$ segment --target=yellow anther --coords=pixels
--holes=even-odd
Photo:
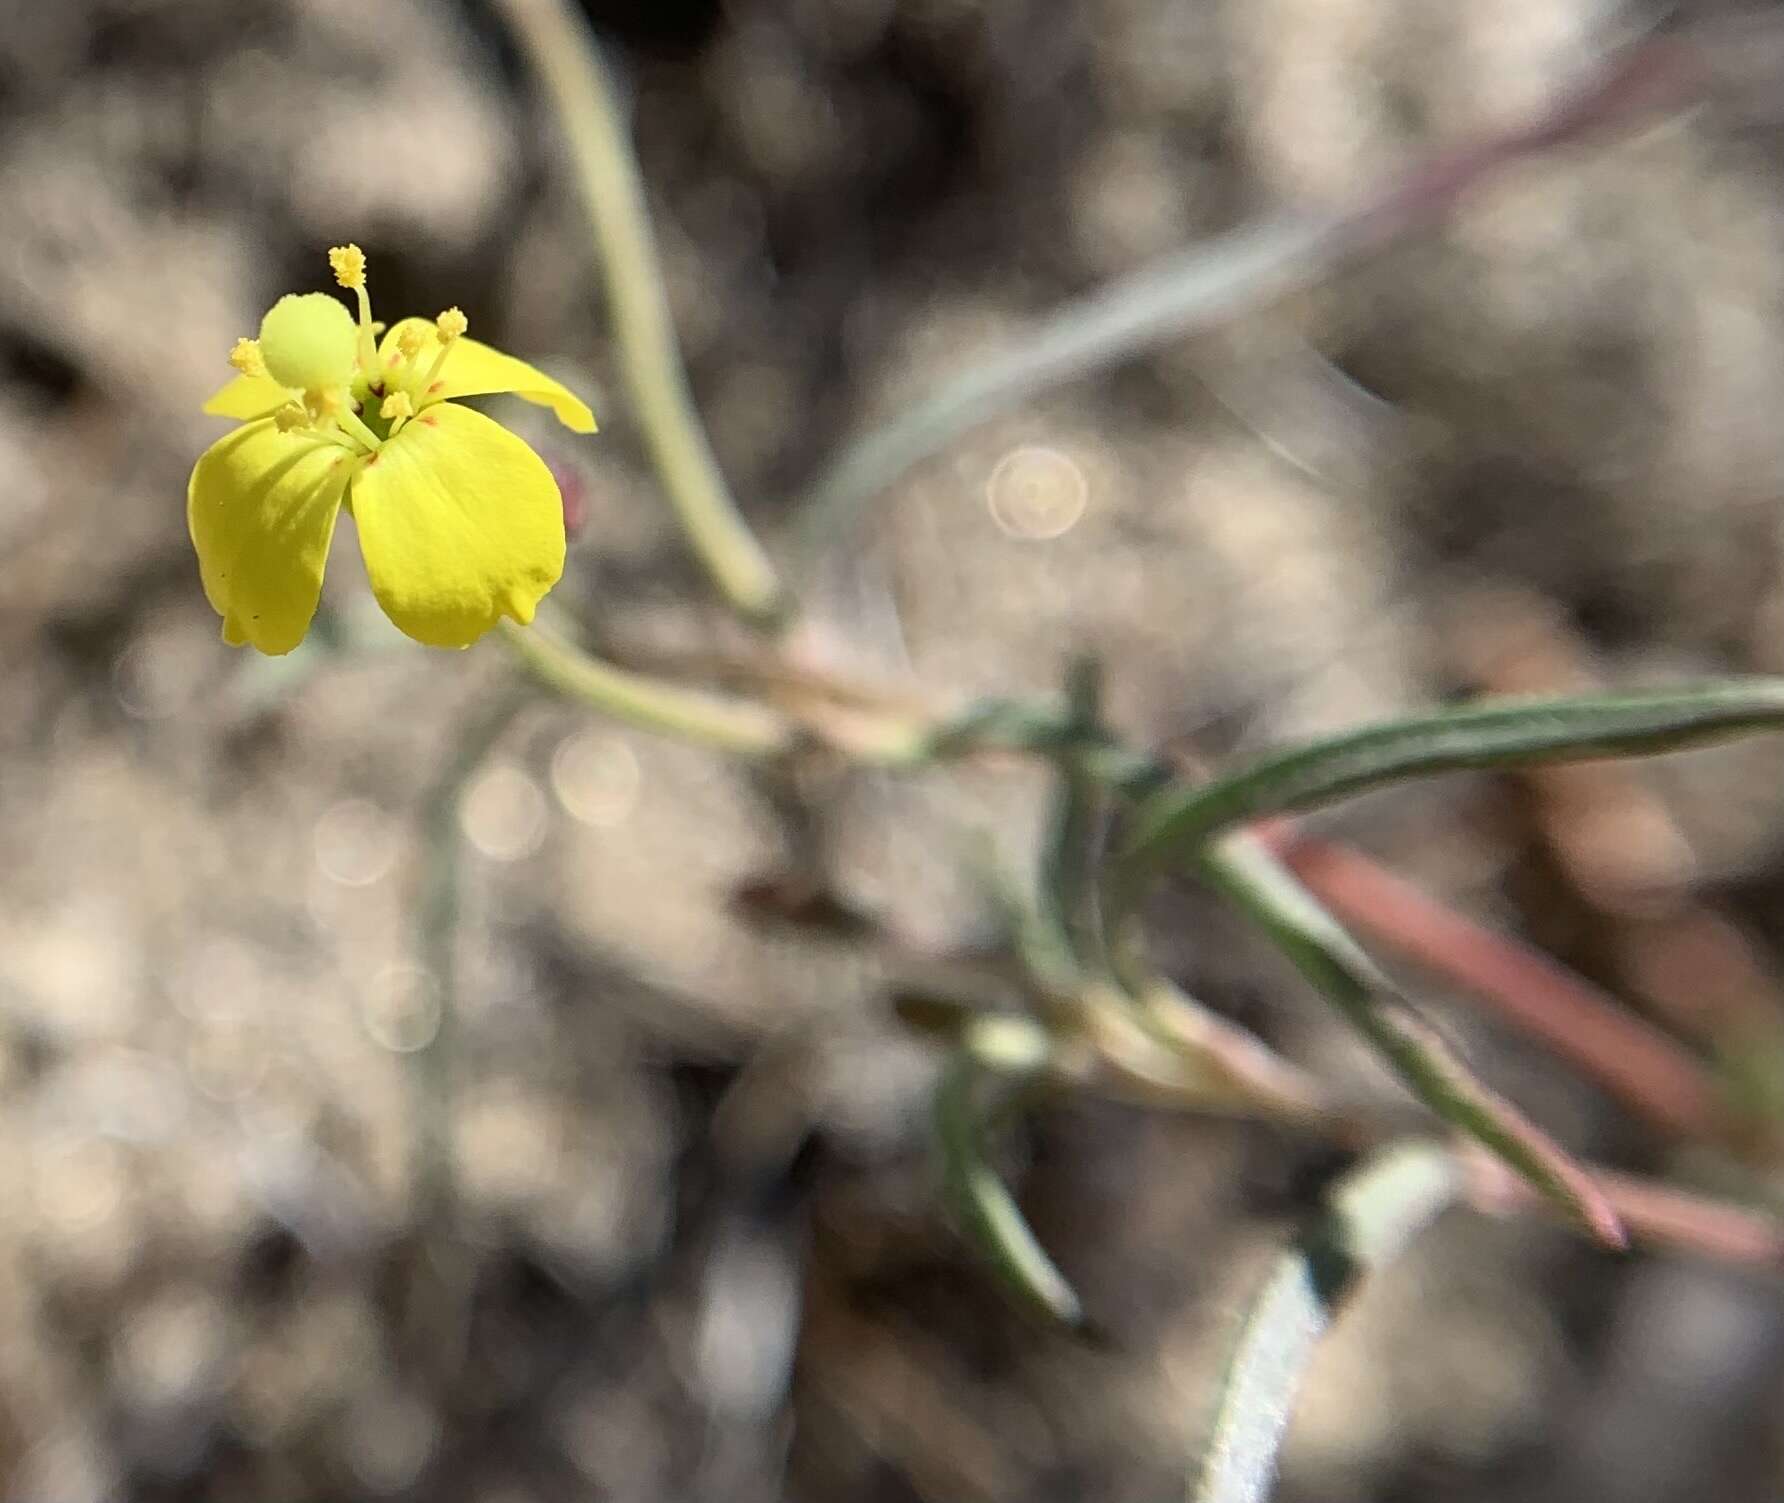
[[[329,249],[328,255],[330,264],[339,285],[346,289],[359,289],[365,285],[366,259],[363,251],[355,243]]]
[[[229,363],[242,375],[253,377],[265,376],[267,372],[258,342],[253,339],[244,337],[237,340],[229,356]]]
[[[339,285],[355,292],[358,312],[356,359],[361,369],[370,372],[377,369],[376,332],[366,285],[366,257],[359,245],[350,244],[331,248],[328,253],[330,264]]]
[[[468,319],[458,307],[453,306],[439,314],[436,321],[437,333],[442,344],[449,344],[464,335],[468,328]]]
[[[280,433],[289,433],[310,426],[311,420],[310,415],[303,406],[293,403],[278,409],[274,415],[275,425]]]
[[[427,342],[427,332],[424,326],[419,321],[405,324],[397,338],[397,347],[405,358],[412,361],[418,357]]]
[[[380,417],[388,421],[412,417],[414,413],[413,403],[407,392],[397,391],[384,398],[380,408]]]

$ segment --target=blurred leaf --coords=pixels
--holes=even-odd
[[[1250,1308],[1222,1382],[1208,1443],[1190,1490],[1191,1503],[1262,1503],[1274,1479],[1277,1455],[1306,1366],[1341,1305],[1365,1275],[1384,1266],[1463,1192],[1463,1175],[1450,1154],[1433,1144],[1411,1143],[1389,1147],[1336,1184],[1327,1209],[1281,1257]]]
[[[1627,48],[1569,86],[1536,118],[1440,152],[1346,204],[1321,212],[1266,215],[1176,252],[1053,310],[1010,348],[937,383],[923,396],[843,449],[797,501],[800,551],[809,561],[842,551],[872,499],[912,467],[980,424],[1036,395],[1175,340],[1211,332],[1322,280],[1336,264],[1379,249],[1413,228],[1439,217],[1479,181],[1528,156],[1558,147],[1593,129],[1630,124],[1690,102],[1701,87],[1702,69],[1677,39]]]
[[[1082,962],[1097,952],[1093,907],[1098,856],[1096,845],[1098,819],[1102,811],[1101,786],[1068,751],[1057,758],[1057,781],[1042,858],[1041,891],[1046,918],[1058,932],[1062,944]],[[1099,667],[1088,658],[1072,664],[1067,682],[1068,732],[1074,742],[1087,743],[1098,735],[1101,711],[1101,677]]]
[[[1035,395],[1171,341],[1216,327],[1227,319],[1287,295],[1316,276],[1339,245],[1347,221],[1343,212],[1309,216],[1284,215],[1244,225],[1178,252],[1056,310],[1013,347],[936,384],[925,396],[846,447],[797,502],[803,554],[816,558],[847,538],[870,500],[916,464],[984,422]]]
[[[1008,1189],[989,1164],[986,1153],[984,1115],[978,1099],[978,1086],[990,1074],[1030,1076],[1044,1068],[1051,1045],[1041,1028],[1024,1018],[982,1018],[971,1026],[964,1048],[957,1052],[942,1076],[935,1098],[935,1121],[948,1195],[964,1231],[988,1259],[994,1271],[1019,1304],[1049,1319],[1077,1329],[1083,1325],[1083,1307],[1071,1286],[1040,1245]]]
[[[1709,682],[1650,694],[1489,703],[1369,727],[1282,752],[1233,775],[1194,788],[1171,787],[1141,802],[1120,861],[1130,869],[1154,869],[1203,845],[1222,830],[1263,815],[1303,809],[1406,778],[1453,770],[1520,766],[1553,761],[1650,754],[1767,729],[1784,729],[1784,679]]]
[[[1481,1082],[1406,1005],[1364,951],[1256,837],[1239,833],[1210,846],[1199,855],[1199,871],[1264,929],[1302,973],[1330,1000],[1421,1102],[1450,1125],[1485,1146],[1606,1245],[1621,1249],[1627,1242],[1618,1217],[1590,1175],[1514,1107]]]

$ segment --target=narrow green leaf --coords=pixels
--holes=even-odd
[[[1591,1176],[1522,1113],[1480,1081],[1414,1013],[1357,943],[1256,837],[1241,832],[1208,846],[1197,856],[1200,873],[1253,919],[1377,1052],[1415,1096],[1440,1118],[1487,1148],[1607,1246],[1622,1248],[1627,1240],[1618,1217]]]
[[[1784,726],[1784,679],[1754,679],[1704,683],[1644,694],[1550,700],[1494,702],[1368,727],[1280,753],[1232,775],[1196,788],[1170,787],[1142,801],[1120,859],[1127,871],[1156,869],[1180,853],[1191,853],[1221,831],[1263,815],[1308,808],[1398,780],[1450,770],[1531,765],[1545,762],[1649,754]]]
[[[1263,1503],[1273,1482],[1278,1452],[1306,1366],[1341,1305],[1365,1275],[1393,1260],[1423,1228],[1461,1195],[1464,1179],[1452,1156],[1433,1144],[1409,1143],[1388,1148],[1338,1182],[1327,1209],[1279,1259],[1248,1312],[1220,1390],[1207,1447],[1192,1477],[1190,1503]]]
[[[983,1109],[978,1100],[978,1086],[988,1073],[1031,1075],[1044,1067],[1050,1046],[1042,1029],[1024,1018],[987,1018],[973,1025],[965,1047],[954,1056],[939,1082],[934,1103],[936,1128],[948,1196],[965,1233],[978,1246],[1004,1285],[1020,1304],[1046,1318],[1075,1328],[1083,1325],[1083,1308],[1075,1292],[1039,1243],[1010,1192],[987,1161]]]

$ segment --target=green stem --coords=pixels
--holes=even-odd
[[[503,621],[502,638],[541,680],[560,692],[641,730],[703,744],[750,759],[770,759],[791,750],[799,735],[792,723],[767,706],[728,698],[667,683],[609,665],[537,626],[523,627]]]
[[[625,385],[659,480],[695,555],[732,608],[758,627],[778,628],[793,614],[793,602],[756,537],[744,521],[720,471],[688,390],[640,181],[611,78],[588,31],[565,0],[497,0],[501,10],[546,89],[567,138],[589,216]]]

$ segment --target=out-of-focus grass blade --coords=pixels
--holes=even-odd
[[[1220,831],[1262,815],[1304,809],[1402,779],[1452,770],[1519,766],[1545,762],[1655,753],[1763,730],[1784,728],[1784,679],[1755,679],[1704,683],[1647,694],[1491,703],[1368,727],[1281,753],[1235,774],[1195,788],[1171,787],[1141,802],[1121,858],[1127,869],[1154,869],[1180,854],[1191,854]]]
[[[1318,213],[1276,214],[1230,230],[1162,259],[1060,308],[1008,350],[933,386],[924,396],[843,450],[798,501],[800,554],[809,561],[840,551],[872,498],[912,467],[981,423],[1035,395],[1168,342],[1213,331],[1325,278],[1336,264],[1387,245],[1407,230],[1440,216],[1478,181],[1525,157],[1559,146],[1594,128],[1640,120],[1696,99],[1703,71],[1688,44],[1676,36],[1665,43],[1630,47],[1566,90],[1537,118],[1437,154],[1352,203]],[[511,12],[522,8],[518,0],[504,0]]]
[[[417,1199],[430,1216],[448,1217],[455,1194],[452,1145],[454,1053],[458,1046],[459,980],[457,961],[464,855],[460,818],[464,793],[530,698],[523,680],[490,697],[462,728],[423,804],[421,822],[426,855],[414,915],[416,948],[437,990],[439,1016],[432,1039],[407,1054],[414,1115],[413,1173]]]
[[[1419,1100],[1450,1125],[1483,1145],[1607,1246],[1622,1248],[1627,1240],[1619,1219],[1592,1176],[1514,1107],[1477,1079],[1407,1006],[1365,952],[1257,838],[1241,832],[1205,848],[1198,856],[1199,871],[1253,919],[1382,1057]]]
[[[1041,893],[1050,920],[1074,955],[1083,960],[1095,953],[1096,941],[1092,920],[1097,861],[1096,841],[1102,786],[1086,772],[1079,759],[1067,751],[1058,758],[1058,775],[1042,862]],[[1066,690],[1070,733],[1076,742],[1088,745],[1098,734],[1101,711],[1101,674],[1095,662],[1085,659],[1071,665]]]
[[[1340,212],[1311,216],[1285,215],[1236,228],[1164,259],[1058,310],[1010,349],[939,383],[925,396],[845,449],[798,502],[803,554],[814,559],[846,537],[868,501],[912,467],[973,428],[1034,395],[1173,340],[1214,328],[1235,314],[1276,300],[1318,278],[1349,223],[1348,215]]]
[[[1451,1155],[1433,1144],[1407,1143],[1388,1148],[1337,1183],[1326,1211],[1281,1257],[1250,1308],[1220,1390],[1211,1434],[1190,1488],[1191,1503],[1263,1503],[1274,1479],[1277,1454],[1307,1362],[1342,1304],[1364,1276],[1393,1260],[1425,1226],[1461,1195],[1465,1179]]]
[[[1044,1066],[1050,1044],[1040,1028],[1022,1018],[981,1019],[970,1031],[965,1045],[949,1063],[935,1094],[935,1121],[948,1195],[965,1233],[974,1241],[1017,1302],[1048,1319],[1075,1328],[1083,1325],[1084,1313],[1076,1293],[1041,1246],[1009,1191],[987,1161],[983,1117],[976,1089],[992,1068],[1000,1072],[1030,1075]]]

